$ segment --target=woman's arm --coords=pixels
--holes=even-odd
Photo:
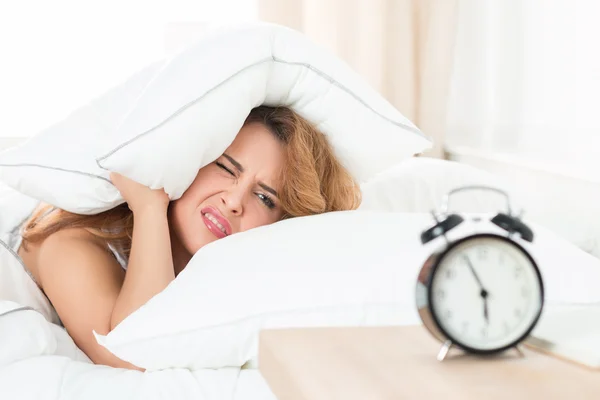
[[[123,270],[111,254],[86,231],[81,229],[67,229],[53,234],[44,240],[39,250],[37,263],[41,286],[52,303],[65,327],[77,346],[95,363],[120,368],[143,370],[118,358],[97,343],[92,331],[105,335],[111,331],[111,317],[125,275]]]
[[[134,216],[134,224],[132,236],[132,245],[124,284],[118,297],[110,321],[111,330],[124,319],[165,288],[175,278],[173,264],[167,215],[169,199],[164,190],[154,190],[117,173],[111,173],[110,177],[112,182],[126,201]]]
[[[166,209],[148,207],[134,215],[134,225],[132,237],[132,245],[126,274],[123,286],[117,299],[110,321],[111,330],[124,319],[165,288],[175,278],[171,250],[168,221]]]
[[[94,363],[133,369],[141,369],[118,358],[97,343],[92,331],[106,335],[119,323],[167,286],[174,278],[167,213],[169,199],[163,190],[152,190],[118,174],[111,174],[111,178],[127,202],[134,215],[132,243],[127,272],[123,270],[103,243],[85,229],[68,229],[55,233],[44,240],[39,250],[37,263],[41,286],[49,298],[70,335],[78,346]]]

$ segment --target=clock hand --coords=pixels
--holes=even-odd
[[[472,273],[474,276],[478,284],[482,290],[483,291],[485,290],[482,283],[473,266],[469,258],[465,255],[463,257]]]
[[[484,287],[469,258],[465,255],[463,257],[468,265],[478,284],[481,289],[480,294],[483,300],[483,305],[484,307],[483,312],[485,320],[489,325],[489,313],[487,299],[489,293]]]
[[[489,314],[487,298],[487,292],[483,290],[481,293],[484,303],[484,308],[483,313],[487,324],[489,324]]]

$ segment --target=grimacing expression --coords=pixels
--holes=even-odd
[[[229,235],[276,222],[282,218],[283,212],[277,194],[279,187],[279,176],[285,162],[285,145],[263,124],[254,122],[244,125],[232,143],[218,159],[202,168],[193,182],[183,195],[171,205],[171,226],[182,245],[189,253],[194,254],[203,246],[218,239]]]

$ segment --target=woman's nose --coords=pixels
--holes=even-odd
[[[226,210],[232,214],[238,216],[243,213],[243,194],[241,190],[237,189],[233,189],[228,191],[223,192],[221,196],[221,201]]]

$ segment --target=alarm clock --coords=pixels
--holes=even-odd
[[[467,352],[482,355],[490,355],[514,348],[522,354],[517,345],[526,338],[538,322],[544,303],[544,288],[542,276],[534,259],[522,244],[533,241],[534,235],[531,229],[512,213],[509,197],[503,190],[487,186],[474,185],[457,188],[449,192],[444,198],[440,213],[431,212],[436,223],[421,233],[421,244],[429,246],[437,245],[421,267],[417,284],[417,307],[420,318],[426,329],[443,344],[437,357],[442,362],[453,345]],[[498,213],[490,219],[478,217],[467,220],[466,216],[448,212],[449,198],[456,193],[472,189],[491,190],[506,197],[507,211]]]

